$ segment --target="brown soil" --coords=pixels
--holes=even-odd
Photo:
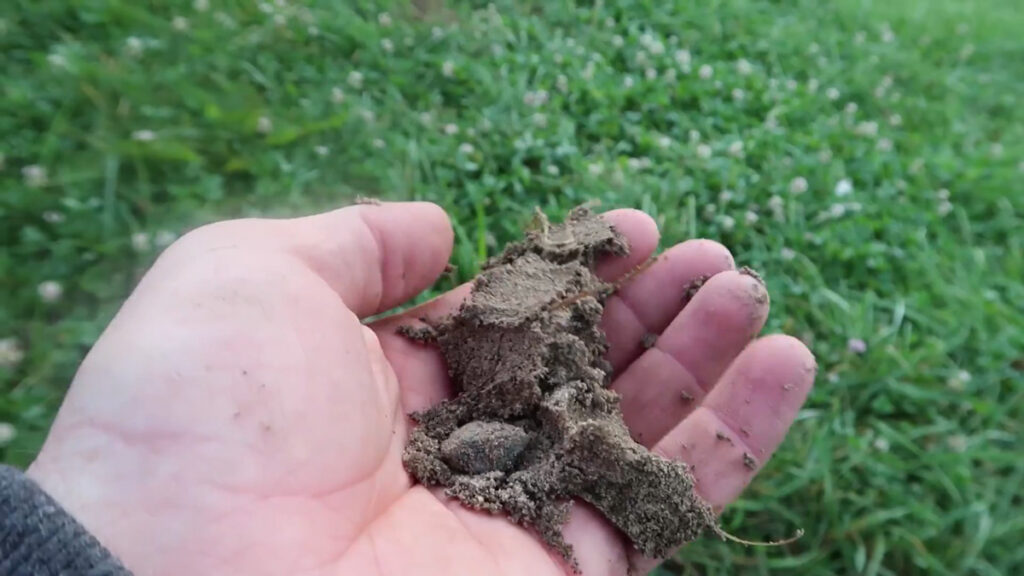
[[[574,497],[590,503],[606,516],[643,555],[663,558],[679,546],[698,537],[706,527],[718,531],[712,509],[694,493],[694,479],[685,464],[657,456],[632,440],[621,415],[618,395],[608,387],[611,368],[604,358],[608,343],[599,327],[604,301],[616,288],[595,276],[594,262],[604,255],[624,255],[629,251],[625,239],[602,219],[579,207],[561,224],[550,224],[544,219],[520,241],[487,263],[475,282],[471,295],[453,315],[420,328],[404,327],[404,334],[439,347],[447,363],[457,396],[413,417],[418,422],[403,456],[407,470],[422,484],[446,486],[446,493],[472,508],[505,514],[514,521],[531,528],[575,566],[572,550],[560,533]]]

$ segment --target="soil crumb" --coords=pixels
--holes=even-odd
[[[455,397],[412,416],[417,423],[402,458],[407,469],[420,484],[445,486],[447,494],[471,508],[506,514],[511,520],[531,528],[576,567],[572,549],[560,533],[574,497],[590,503],[612,522],[644,556],[662,558],[708,529],[717,530],[713,509],[695,494],[693,476],[685,464],[657,456],[633,440],[623,421],[618,395],[609,388],[611,366],[603,359],[608,346],[600,325],[604,303],[615,287],[594,275],[594,263],[603,256],[628,254],[626,239],[600,217],[581,207],[572,211],[564,222],[554,225],[542,217],[520,242],[514,243],[484,265],[467,300],[449,317],[431,320],[425,327],[402,327],[405,335],[441,349],[456,391]]]

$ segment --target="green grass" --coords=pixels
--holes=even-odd
[[[717,238],[765,275],[774,298],[769,330],[796,333],[813,347],[823,369],[817,387],[782,450],[724,520],[724,528],[746,538],[780,538],[802,526],[807,536],[785,549],[753,548],[706,540],[689,547],[669,570],[682,574],[1014,574],[1024,569],[1024,441],[1024,245],[1023,14],[1013,0],[939,1],[711,1],[500,2],[492,13],[482,4],[428,2],[424,13],[402,3],[352,2],[266,3],[210,0],[211,9],[196,11],[191,2],[110,0],[9,0],[0,7],[0,236],[0,338],[8,338],[0,349],[0,460],[25,465],[37,449],[75,367],[168,236],[226,216],[301,214],[347,203],[357,194],[434,200],[448,209],[458,227],[454,261],[465,279],[481,259],[512,238],[536,205],[556,216],[570,206],[595,198],[604,207],[633,206],[655,215],[667,244],[694,236]],[[61,299],[44,303],[36,287],[51,279],[64,287]],[[853,193],[839,198],[835,186],[849,178]],[[680,64],[684,47],[693,59],[687,74]],[[807,179],[806,193],[793,193],[795,178]],[[862,355],[851,351],[851,338],[866,342]],[[714,67],[711,80],[699,77],[702,65]]]

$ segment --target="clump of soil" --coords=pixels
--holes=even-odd
[[[584,208],[576,208],[562,224],[552,225],[541,217],[536,228],[485,265],[465,303],[447,319],[427,321],[427,327],[404,327],[405,335],[440,347],[456,389],[456,396],[412,417],[420,424],[414,429],[404,454],[405,467],[421,484],[446,486],[446,493],[472,508],[504,513],[512,520],[536,530],[545,541],[575,565],[571,548],[560,534],[573,497],[590,503],[620,529],[643,555],[662,558],[681,545],[697,538],[706,527],[718,531],[712,509],[694,493],[694,479],[685,464],[659,457],[633,441],[623,421],[617,394],[609,388],[611,366],[603,359],[608,345],[600,326],[604,302],[616,287],[595,276],[594,263],[604,255],[626,255],[628,242],[608,223]]]

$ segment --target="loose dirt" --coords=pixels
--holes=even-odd
[[[612,226],[586,209],[578,207],[562,224],[551,224],[541,217],[536,227],[485,265],[468,298],[453,315],[418,327],[403,327],[405,335],[439,348],[446,361],[457,395],[426,411],[411,415],[418,422],[404,453],[405,467],[421,484],[446,487],[446,493],[471,508],[506,514],[511,520],[531,528],[575,566],[572,548],[560,533],[574,498],[593,504],[643,555],[658,558],[697,538],[707,527],[717,531],[713,510],[694,493],[694,479],[686,464],[657,456],[632,440],[622,418],[618,395],[609,388],[611,367],[604,359],[608,344],[600,326],[604,303],[616,287],[596,277],[593,267],[600,257],[628,254],[627,241]]]

